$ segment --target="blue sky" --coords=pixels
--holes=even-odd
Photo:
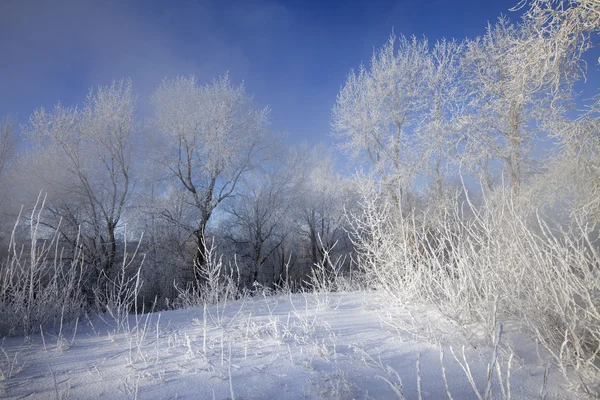
[[[24,123],[33,110],[40,106],[51,107],[59,101],[66,105],[81,104],[90,86],[109,83],[112,79],[130,77],[139,96],[141,113],[149,111],[148,96],[164,77],[195,74],[202,83],[228,70],[234,82],[243,81],[260,106],[268,105],[272,111],[273,129],[289,133],[289,143],[329,141],[329,119],[336,96],[350,70],[368,62],[373,51],[384,43],[393,29],[397,34],[426,36],[431,40],[447,37],[460,39],[482,34],[488,21],[494,21],[503,12],[516,19],[508,10],[518,0],[324,1],[292,1],[252,0],[247,1],[113,0],[1,0],[0,5],[0,115],[11,114]]]

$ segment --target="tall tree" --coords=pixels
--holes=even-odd
[[[572,211],[587,220],[600,221],[600,205],[598,201],[600,190],[600,152],[598,138],[600,126],[600,101],[597,88],[596,95],[591,101],[577,97],[577,93],[572,90],[572,85],[586,76],[588,65],[585,61],[584,53],[596,46],[600,29],[600,2],[593,0],[534,0],[530,2],[523,1],[515,8],[528,7],[524,15],[525,21],[532,27],[526,41],[520,44],[521,49],[529,50],[533,59],[540,57],[539,53],[550,56],[544,58],[547,75],[548,85],[553,92],[572,93],[579,108],[578,117],[573,118],[574,113],[562,113],[546,119],[543,124],[548,133],[556,142],[553,158],[547,166],[546,171],[535,192],[538,197],[546,195],[548,204],[556,203],[556,193],[562,191],[567,193],[566,198],[572,201]],[[553,109],[559,108],[562,104],[552,104]]]
[[[530,55],[530,59],[544,59],[544,69],[549,72],[550,84],[556,90],[560,90],[564,85],[572,82],[586,72],[586,64],[583,60],[582,55],[594,46],[597,35],[600,30],[600,3],[596,0],[521,0],[515,9],[527,8],[522,19],[530,26],[528,38],[518,46],[524,48]]]
[[[417,160],[412,137],[410,133],[420,121],[427,104],[424,93],[425,77],[430,64],[428,40],[393,36],[392,34],[387,44],[373,54],[369,70],[361,66],[358,73],[351,72],[339,94],[333,110],[333,118],[332,127],[335,134],[343,140],[341,148],[349,153],[353,158],[366,161],[374,167],[379,177],[392,194],[401,198],[403,192],[413,182]]]
[[[244,85],[234,86],[226,74],[205,86],[198,86],[195,77],[180,77],[170,80],[165,80],[154,93],[153,98],[155,109],[154,127],[164,134],[167,150],[161,159],[171,175],[185,190],[198,213],[194,229],[191,233],[196,239],[198,247],[195,264],[199,266],[204,265],[205,259],[203,248],[207,225],[216,207],[235,192],[238,183],[243,175],[255,167],[268,146],[267,135],[269,131],[269,109],[256,107],[252,98],[246,93]],[[187,279],[195,279],[200,278],[193,272]]]
[[[122,80],[90,90],[83,109],[66,107],[59,104],[49,113],[41,107],[31,116],[26,136],[32,141],[33,150],[28,159],[33,168],[29,174],[40,179],[39,184],[34,190],[44,189],[48,194],[48,216],[45,220],[47,224],[60,231],[66,240],[85,247],[87,260],[96,266],[96,279],[110,274],[116,257],[117,247],[117,231],[131,196],[135,180],[133,174],[133,137],[137,129],[134,114],[136,100],[133,95],[131,81]]]

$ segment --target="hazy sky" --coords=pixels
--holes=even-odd
[[[259,105],[271,107],[274,130],[289,132],[289,143],[327,141],[331,110],[339,90],[350,70],[368,62],[373,51],[384,43],[393,29],[397,34],[426,36],[431,40],[447,37],[462,38],[475,36],[483,33],[488,20],[493,22],[503,12],[516,19],[508,10],[518,0],[302,1],[252,0],[248,1],[136,0],[0,0],[0,116],[10,113],[25,123],[32,111],[39,106],[51,107],[59,101],[66,105],[81,104],[90,86],[109,83],[114,78],[130,77],[139,96],[141,113],[149,111],[148,96],[164,77],[194,74],[204,83],[227,70],[235,83],[244,81]]]

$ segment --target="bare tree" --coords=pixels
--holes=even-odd
[[[195,264],[201,267],[204,263],[203,246],[207,225],[216,207],[235,192],[237,184],[243,175],[253,169],[269,144],[267,140],[269,121],[269,109],[257,109],[251,96],[246,93],[243,85],[233,86],[229,78],[226,74],[205,86],[198,86],[195,77],[179,78],[164,81],[152,96],[155,107],[155,127],[165,135],[167,151],[162,160],[175,180],[181,185],[189,195],[189,201],[198,211],[194,229],[190,232],[196,239],[198,247]]]
[[[345,209],[352,210],[354,198],[351,183],[336,172],[335,161],[332,150],[321,144],[313,147],[304,145],[296,150],[300,163],[297,188],[296,211],[297,228],[301,238],[308,244],[310,266],[327,262],[324,258],[325,253],[334,256],[334,247],[338,254],[342,253],[347,250],[346,235],[344,229],[346,220]]]
[[[39,178],[39,186],[33,190],[45,189],[49,194],[47,224],[59,230],[65,239],[74,245],[78,243],[86,247],[86,259],[97,267],[97,278],[110,274],[116,257],[117,247],[117,232],[134,185],[133,168],[133,136],[136,130],[136,123],[134,119],[135,102],[130,81],[121,80],[90,90],[83,109],[65,107],[59,104],[50,113],[40,107],[30,118],[27,135],[34,145],[33,150],[28,159],[32,167],[31,176]],[[85,239],[77,241],[79,234]]]
[[[285,220],[289,217],[293,195],[291,191],[292,178],[285,168],[276,168],[268,173],[256,174],[245,179],[239,192],[224,210],[229,216],[228,221],[225,225],[226,230],[225,237],[236,245],[240,252],[239,254],[249,267],[248,280],[249,285],[259,281],[260,275],[266,275],[273,280],[261,283],[271,284],[277,282],[277,273],[275,263],[271,262],[271,270],[264,270],[275,253],[283,243],[289,233],[285,228]]]

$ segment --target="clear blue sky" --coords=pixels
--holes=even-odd
[[[32,111],[39,106],[51,107],[59,101],[66,105],[81,104],[90,86],[109,83],[112,78],[131,77],[143,112],[149,110],[148,96],[164,77],[195,74],[202,83],[228,70],[235,83],[243,80],[260,105],[271,107],[274,130],[289,132],[289,143],[328,141],[330,113],[339,89],[351,69],[368,62],[373,51],[384,43],[393,29],[397,34],[425,36],[432,40],[444,37],[461,39],[482,34],[488,21],[494,21],[503,12],[517,19],[509,10],[518,0],[302,1],[251,0],[247,1],[137,0],[0,0],[0,116],[10,113],[25,123]]]

